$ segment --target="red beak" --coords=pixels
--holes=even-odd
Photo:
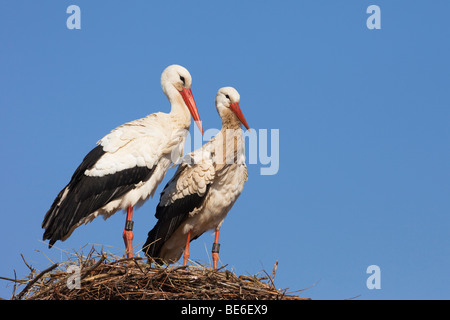
[[[239,103],[237,102],[230,104],[230,108],[235,114],[241,122],[247,129],[248,130],[250,130],[249,125],[248,125],[246,120],[239,106]]]
[[[193,118],[203,136],[203,131],[201,121],[199,115],[193,95],[191,89],[188,89],[184,88],[180,93]]]

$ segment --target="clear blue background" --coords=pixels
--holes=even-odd
[[[450,299],[450,293],[450,171],[450,61],[450,1],[193,1],[75,1],[1,1],[0,12],[0,197],[2,206],[0,228],[0,276],[21,278],[29,273],[19,254],[40,271],[67,256],[58,247],[69,253],[91,243],[106,245],[105,250],[122,253],[124,217],[120,212],[105,222],[101,218],[77,229],[69,239],[50,250],[42,241],[41,221],[60,189],[65,186],[77,166],[98,140],[118,125],[158,111],[169,112],[170,106],[160,87],[160,74],[167,65],[175,63],[185,66],[193,76],[193,91],[205,128],[219,128],[221,123],[214,106],[215,93],[221,86],[235,86],[241,94],[241,107],[252,129],[280,129],[280,169],[275,176],[260,176],[261,163],[249,165],[249,180],[221,229],[221,262],[241,274],[254,274],[264,269],[270,273],[276,260],[279,264],[275,282],[277,287],[298,290],[318,283],[300,294],[315,299],[345,299],[360,295],[360,299]],[[155,221],[154,212],[162,185],[156,196],[135,212],[135,245],[144,242]],[[206,233],[191,245],[191,258],[209,263],[213,234]],[[381,31],[366,28],[367,6],[377,4],[381,9]],[[66,9],[71,3],[81,7],[81,30],[68,30]],[[368,290],[366,268],[373,263],[381,268],[381,290]],[[0,280],[0,297],[10,298],[12,285]],[[173,168],[167,174],[164,184],[174,173]]]

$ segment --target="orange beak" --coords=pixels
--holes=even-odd
[[[203,131],[201,121],[199,115],[193,95],[191,89],[188,89],[184,88],[180,93],[193,118],[203,136]]]
[[[237,117],[241,122],[247,129],[248,130],[250,130],[249,125],[248,125],[246,120],[239,106],[239,103],[237,102],[230,104],[230,109],[234,112]]]

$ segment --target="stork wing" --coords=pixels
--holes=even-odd
[[[164,244],[181,224],[191,215],[195,214],[197,209],[201,207],[208,194],[209,188],[215,177],[215,170],[211,156],[206,148],[201,148],[185,157],[184,162],[180,164],[174,176],[168,183],[161,194],[160,201],[157,207],[155,216],[158,220],[157,224],[148,234],[147,240],[143,247],[144,252],[149,256],[157,258],[161,248]],[[193,164],[187,163],[193,160]]]
[[[173,143],[179,141],[172,138],[172,130],[168,130],[166,115],[161,113],[155,113],[144,118],[133,121],[120,126],[113,130],[96,144],[103,146],[105,153],[95,164],[95,165],[84,173],[89,176],[103,176],[109,174],[113,174],[122,170],[129,169],[137,166],[141,168],[145,166],[150,169],[154,167],[163,154],[170,152],[174,146]]]
[[[67,186],[59,193],[45,217],[42,226],[45,230],[43,238],[50,240],[49,246],[53,245],[57,240],[63,240],[68,237],[75,228],[81,224],[92,220],[96,215],[91,215],[114,200],[119,198],[140,184],[149,180],[158,161],[163,154],[170,138],[163,131],[164,123],[160,123],[162,119],[158,119],[157,113],[144,118],[130,122],[115,129],[98,142],[98,146],[91,151],[84,159],[81,164],[76,170]]]

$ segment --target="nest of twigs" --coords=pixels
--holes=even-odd
[[[135,300],[152,299],[179,300],[183,299],[198,300],[295,300],[302,299],[297,295],[275,288],[274,281],[277,262],[270,276],[265,270],[256,275],[242,275],[238,276],[224,266],[216,270],[197,264],[185,266],[179,265],[166,267],[148,263],[143,258],[137,257],[129,259],[124,259],[108,253],[98,252],[93,248],[86,257],[80,254],[64,262],[56,263],[45,270],[39,272],[27,264],[31,272],[24,280],[2,278],[14,282],[14,292],[11,299],[18,300]]]

